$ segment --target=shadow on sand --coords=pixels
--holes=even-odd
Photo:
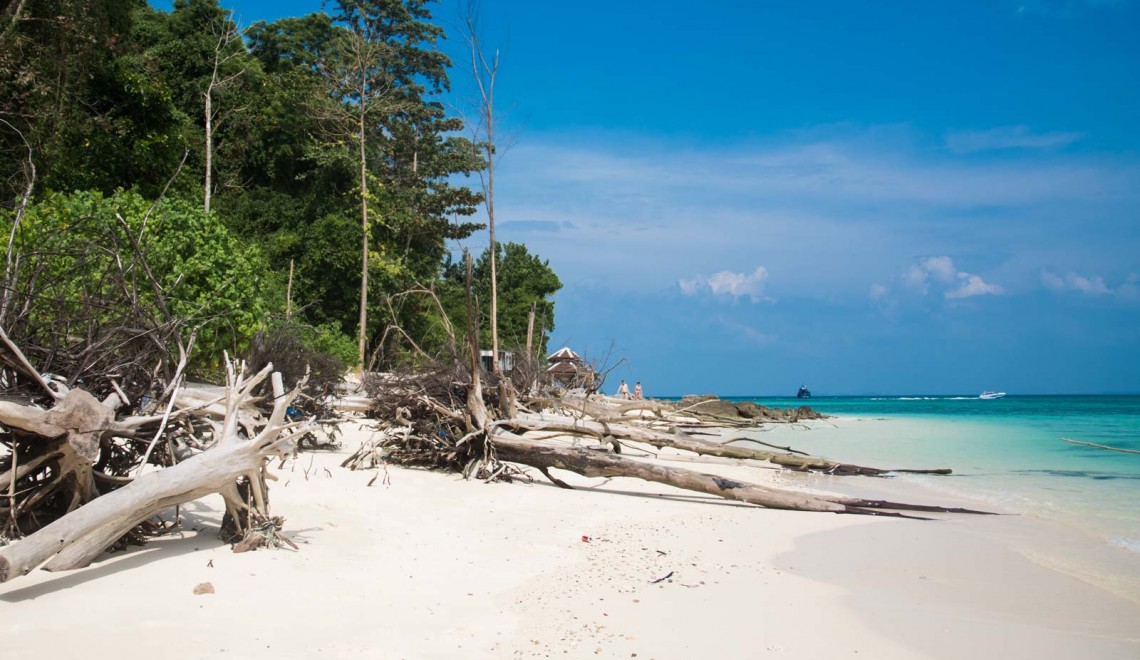
[[[124,551],[104,554],[86,568],[61,573],[56,577],[31,585],[0,594],[0,601],[15,603],[34,599],[124,571],[135,569],[153,562],[185,555],[196,551],[214,549],[228,545],[218,538],[219,512],[196,501],[182,505],[181,524],[166,535],[152,539],[144,546],[133,546]],[[297,544],[306,544],[310,542],[309,533],[320,531],[319,527],[299,530],[285,530],[286,535]],[[285,547],[287,552],[295,552]]]

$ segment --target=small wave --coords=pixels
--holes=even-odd
[[[965,400],[978,400],[978,397],[966,396],[940,397],[942,396],[914,396],[912,397],[898,397],[892,400],[903,401],[939,401],[948,400],[952,401]],[[893,399],[882,398],[877,399],[871,399],[874,400],[891,400]]]
[[[1121,547],[1129,551],[1140,554],[1140,539],[1126,538],[1115,538],[1109,541],[1114,545]]]

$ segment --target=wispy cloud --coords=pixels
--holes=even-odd
[[[961,131],[949,133],[946,137],[946,145],[951,152],[959,154],[1016,149],[1051,149],[1064,147],[1075,142],[1081,138],[1083,134],[1076,132],[1033,132],[1028,126],[1008,126],[979,131]]]
[[[1071,271],[1062,276],[1044,268],[1041,272],[1041,281],[1049,289],[1059,294],[1074,293],[1089,297],[1114,297],[1126,300],[1140,300],[1140,275],[1134,273],[1129,275],[1122,283],[1114,287],[1108,285],[1103,276],[1098,275],[1086,276]]]
[[[1134,157],[1023,149],[1000,151],[984,159],[929,148],[931,141],[906,128],[862,129],[827,127],[770,140],[730,145],[698,145],[626,135],[570,135],[529,140],[513,149],[497,171],[500,240],[521,240],[550,263],[567,286],[587,284],[625,292],[677,292],[681,279],[713,296],[711,275],[723,271],[751,277],[755,264],[764,263],[763,296],[783,299],[792,296],[863,300],[876,281],[899,290],[906,265],[898,255],[932,254],[989,264],[1005,286],[1038,288],[1040,264],[1057,262],[1060,251],[1071,251],[1074,215],[1081,216],[1080,251],[1070,267],[1078,271],[1112,256],[1118,266],[1136,237],[1120,221],[1140,208],[1140,163]],[[961,289],[961,295],[978,295],[985,287],[965,281],[938,285],[939,294]],[[467,239],[469,247],[482,250],[484,234]],[[913,276],[917,284],[934,275],[920,269]],[[731,282],[717,280],[718,291],[731,290]],[[983,284],[996,275],[983,272]]]
[[[736,299],[747,297],[753,302],[772,301],[764,292],[764,284],[768,277],[768,271],[763,267],[757,267],[751,274],[722,271],[706,276],[700,275],[691,279],[681,279],[678,283],[681,292],[688,296],[694,296],[705,293],[715,296]]]
[[[736,338],[756,345],[767,346],[774,343],[779,339],[776,335],[764,332],[752,326],[722,315],[717,317],[716,321],[721,326],[733,334]]]
[[[869,297],[874,302],[879,303],[885,300],[889,294],[889,289],[886,285],[875,283],[877,284],[872,284],[869,290]]]
[[[547,220],[539,221],[517,221],[502,222],[498,227],[501,231],[520,233],[533,233],[537,232],[546,233],[554,233],[566,230],[572,230],[574,227],[573,223],[568,221],[551,221]]]
[[[792,200],[818,206],[821,202],[896,203],[938,204],[954,208],[1032,204],[1110,194],[1126,189],[1123,184],[1140,178],[1135,165],[1125,166],[1088,159],[1048,160],[1025,159],[1015,153],[995,162],[978,163],[970,159],[919,157],[904,140],[870,141],[864,137],[845,138],[804,136],[794,143],[742,145],[729,148],[693,149],[641,144],[602,146],[554,143],[523,145],[512,151],[514,172],[526,179],[530,198],[544,194],[544,189],[557,182],[563,196],[606,201],[618,209],[634,209],[665,200],[689,199],[698,194],[716,195],[727,203],[748,200]],[[997,137],[960,137],[953,142],[964,148],[997,148]],[[1029,134],[1020,138],[1023,144],[1060,144],[1060,134]],[[1013,137],[1007,137],[1002,144],[1012,146]]]

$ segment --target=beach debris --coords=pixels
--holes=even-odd
[[[264,548],[275,548],[286,545],[295,550],[300,550],[296,544],[280,531],[284,523],[284,518],[277,516],[268,519],[264,519],[258,524],[249,529],[241,540],[234,544],[232,549],[235,554]]]
[[[215,594],[215,589],[211,582],[206,582],[196,585],[193,589],[193,595]]]
[[[1069,439],[1067,438],[1062,438],[1062,441],[1073,444],[1117,452],[1133,454],[1140,454],[1140,451],[1115,447],[1093,443]]]
[[[267,459],[293,451],[297,434],[307,432],[310,421],[286,421],[286,410],[300,392],[304,379],[286,394],[279,374],[268,364],[254,375],[245,375],[243,361],[227,361],[226,414],[217,429],[217,440],[211,448],[166,468],[145,473],[71,511],[41,529],[0,550],[0,583],[27,573],[41,565],[47,570],[67,570],[86,566],[102,552],[141,523],[163,510],[214,492],[222,495],[226,509],[222,529],[223,537],[244,547],[278,541],[293,544],[277,531],[283,520],[268,516]],[[273,408],[267,419],[253,420],[246,416],[244,407],[264,380],[271,380],[275,396]],[[266,534],[267,524],[272,527],[272,534]]]
[[[916,517],[899,512],[904,511],[961,513],[974,513],[971,511],[944,507],[820,495],[799,491],[782,489],[732,480],[726,481],[720,476],[654,463],[610,453],[603,453],[569,445],[556,439],[531,439],[506,431],[497,431],[492,434],[494,451],[498,460],[515,462],[536,467],[555,467],[589,477],[632,477],[769,508],[808,511],[903,517]],[[733,487],[724,489],[718,481]]]
[[[664,581],[669,579],[674,575],[675,571],[671,571],[662,577],[655,580],[650,581],[649,584],[657,584]]]
[[[658,448],[669,447],[708,456],[766,461],[791,470],[817,472],[840,476],[856,475],[865,476],[885,476],[892,473],[951,474],[951,470],[946,468],[932,469],[880,468],[843,463],[806,455],[802,452],[765,450],[709,441],[694,437],[676,428],[660,429],[629,423],[613,423],[548,411],[540,414],[523,413],[513,419],[496,421],[494,426],[518,430],[555,432],[600,438],[606,435],[642,443]]]

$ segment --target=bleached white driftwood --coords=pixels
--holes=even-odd
[[[262,495],[263,481],[261,473],[265,458],[291,451],[297,431],[303,431],[308,422],[284,423],[286,410],[304,383],[299,383],[291,392],[277,399],[272,413],[258,434],[249,440],[239,433],[239,412],[251,396],[251,391],[269,375],[273,365],[267,365],[260,373],[240,381],[231,365],[226,404],[226,415],[219,441],[215,447],[171,467],[142,476],[122,488],[97,498],[27,537],[0,550],[0,582],[26,574],[43,563],[46,570],[64,570],[86,566],[108,547],[134,527],[164,509],[216,492],[222,493],[231,514],[248,508],[237,492],[236,479],[246,476],[253,485],[259,513],[266,514],[267,508]]]

